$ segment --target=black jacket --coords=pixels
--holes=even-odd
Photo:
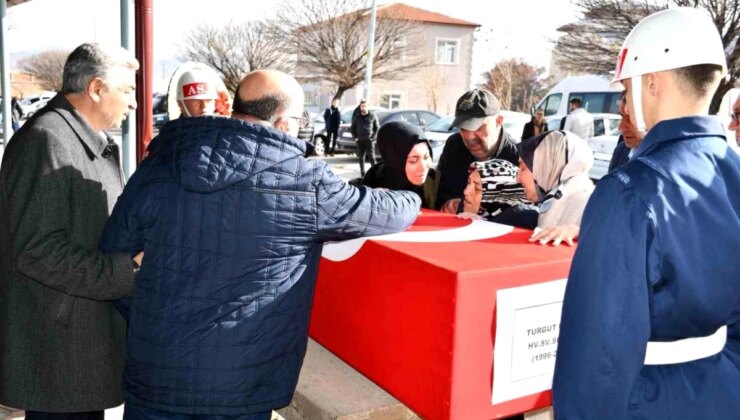
[[[470,165],[475,159],[464,144],[460,133],[455,133],[449,137],[445,144],[443,151],[438,162],[437,169],[441,174],[440,186],[438,191],[436,208],[440,208],[447,201],[454,198],[462,198],[464,190],[466,186]],[[514,141],[509,134],[502,129],[497,150],[491,158],[496,158],[508,161],[515,165],[518,165],[519,156]]]
[[[521,140],[525,140],[534,136],[535,135],[534,130],[534,122],[532,119],[531,121],[525,124],[523,130],[521,138]],[[542,133],[548,131],[548,126],[546,121],[543,121],[543,125],[542,129],[540,133]]]
[[[328,107],[325,111],[323,116],[325,124],[326,132],[332,132],[338,130],[341,120],[341,114],[339,108],[333,107]]]
[[[360,112],[352,118],[351,131],[353,138],[360,140],[374,140],[379,128],[379,123],[377,118],[372,112],[368,111],[369,112],[363,116]]]

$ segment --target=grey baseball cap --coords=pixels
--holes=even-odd
[[[485,118],[489,116],[499,115],[501,109],[500,104],[497,98],[490,92],[486,90],[474,89],[465,93],[458,99],[455,112],[455,118],[452,125],[469,131],[475,131],[482,125]]]

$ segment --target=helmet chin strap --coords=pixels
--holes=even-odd
[[[631,80],[632,89],[631,90],[634,113],[632,119],[635,124],[638,131],[645,132],[646,130],[646,125],[642,108],[642,76],[633,76]]]
[[[182,114],[183,114],[187,117],[189,117],[191,116],[186,105],[185,104],[184,100],[182,100],[177,102],[180,102]]]

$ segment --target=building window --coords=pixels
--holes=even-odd
[[[436,64],[450,65],[454,65],[458,64],[459,46],[459,40],[451,39],[437,39],[436,50]]]
[[[318,102],[319,92],[314,90],[315,91],[308,91],[304,92],[304,106],[317,106]]]
[[[389,109],[401,109],[401,104],[402,94],[383,94],[381,97],[380,106]]]
[[[404,37],[393,42],[392,49],[393,52],[397,52],[399,61],[406,61],[406,41]]]

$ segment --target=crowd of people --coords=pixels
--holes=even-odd
[[[269,419],[271,410],[290,404],[306,349],[311,302],[323,242],[403,231],[414,222],[421,208],[535,230],[529,241],[554,245],[578,243],[565,295],[553,387],[554,416],[564,419],[629,418],[733,418],[740,410],[740,267],[732,252],[740,247],[740,157],[728,147],[720,120],[708,114],[711,97],[728,68],[718,32],[708,16],[694,9],[676,8],[652,14],[635,27],[620,51],[614,83],[625,86],[620,105],[622,136],[607,174],[595,187],[587,175],[594,158],[584,138],[593,134],[593,123],[580,100],[570,101],[572,111],[563,128],[551,131],[537,109],[519,144],[504,130],[500,102],[489,90],[471,89],[457,100],[453,125],[460,129],[447,140],[436,168],[432,164],[432,147],[421,129],[403,121],[380,125],[363,100],[350,129],[357,143],[362,179],[349,184],[335,175],[324,160],[304,158],[307,146],[296,138],[303,123],[303,89],[293,77],[275,70],[248,72],[235,91],[230,118],[214,116],[214,82],[208,73],[187,72],[177,87],[181,117],[164,126],[131,179],[124,186],[118,148],[105,131],[117,127],[136,105],[133,95],[138,62],[125,50],[84,43],[70,54],[64,68],[62,92],[12,136],[0,170],[0,365],[0,404],[25,409],[27,419],[103,419],[103,410],[125,402],[125,419],[191,418],[256,420]],[[339,104],[333,102],[325,117],[330,134],[329,153],[334,151]],[[740,98],[733,108],[732,129],[740,131]],[[383,162],[374,163],[375,140]]]

